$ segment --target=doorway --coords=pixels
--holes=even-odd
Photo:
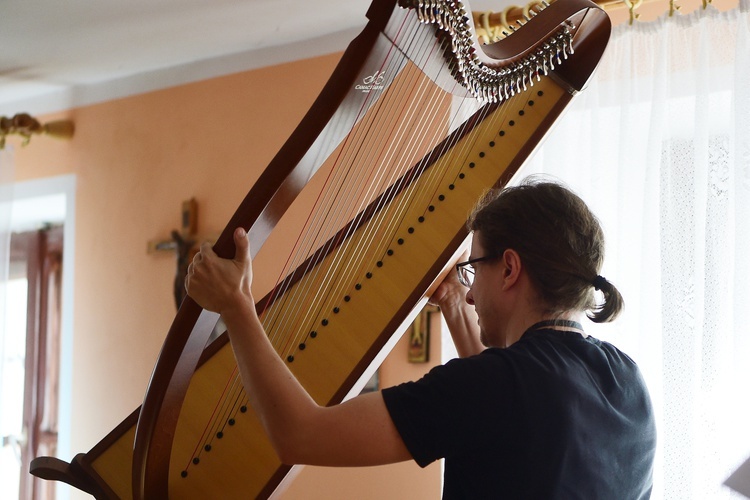
[[[55,456],[57,447],[60,349],[60,304],[62,273],[63,227],[57,226],[12,234],[10,241],[10,262],[6,293],[5,323],[0,362],[0,406],[3,410],[0,419],[0,431],[3,446],[0,452],[1,481],[7,489],[4,493],[9,498],[36,499],[54,499],[54,490],[50,485],[35,479],[27,473],[30,460],[39,455]]]

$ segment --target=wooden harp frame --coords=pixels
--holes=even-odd
[[[375,0],[367,13],[369,23],[347,49],[328,83],[295,131],[250,190],[213,247],[218,255],[228,258],[234,255],[233,230],[240,226],[248,230],[254,255],[312,175],[303,160],[316,145],[316,140],[344,104],[363,75],[379,75],[365,65],[383,36],[394,38],[387,30],[399,17],[416,16],[423,23],[436,25],[437,45],[445,50],[444,63],[464,87],[468,87],[484,105],[460,127],[448,133],[446,139],[431,148],[419,163],[422,169],[459,160],[452,157],[454,145],[466,143],[466,162],[472,155],[499,166],[466,195],[457,217],[463,217],[480,190],[505,185],[537,145],[573,97],[589,79],[605,49],[612,28],[604,12],[589,0],[559,0],[536,15],[507,39],[481,48],[470,42],[468,47],[458,47],[474,34],[461,28],[462,6],[457,1],[431,2],[428,6],[416,0]],[[198,367],[204,369],[228,349],[226,335],[206,346],[218,316],[203,310],[189,296],[182,304],[164,343],[143,404],[87,454],[79,454],[69,463],[45,456],[32,461],[31,473],[43,478],[64,481],[99,498],[169,498],[175,472],[170,462],[186,399]],[[388,317],[334,387],[318,398],[326,405],[343,401],[399,327],[410,318],[423,296],[468,235],[463,224],[453,221],[447,233]],[[476,143],[485,140],[484,122],[497,108],[520,99],[522,109],[536,114],[515,145],[485,153]],[[330,238],[329,242],[307,259],[306,264],[335,252],[339,241],[369,221],[381,206],[380,201],[401,194],[395,183],[369,204],[355,219]],[[272,494],[291,467],[273,461],[251,496],[266,497]],[[257,304],[260,312],[273,302],[279,288],[305,279],[302,265]],[[538,87],[551,96],[548,104],[532,107],[531,91]],[[412,167],[401,176],[409,184],[415,182],[423,171]],[[557,66],[552,59],[562,55],[567,61]],[[409,51],[396,41],[390,42],[398,50]],[[513,125],[504,114],[503,123]],[[119,451],[134,442],[130,450]]]

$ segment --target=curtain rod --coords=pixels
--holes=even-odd
[[[520,25],[552,2],[543,0],[534,0],[523,6],[511,5],[501,12],[485,11],[472,12],[477,34],[483,43],[488,43],[499,40],[516,29]],[[597,5],[612,15],[624,11],[629,18],[630,25],[640,17],[639,8],[647,8],[652,9],[661,7],[672,16],[686,3],[696,6],[700,5],[704,9],[713,4],[713,0],[593,0]]]
[[[28,144],[33,134],[45,134],[59,138],[72,138],[74,131],[74,126],[72,121],[68,120],[60,120],[41,124],[37,119],[26,113],[20,113],[10,118],[0,115],[0,149],[4,148],[7,136],[13,134],[19,135],[24,138],[22,145]]]

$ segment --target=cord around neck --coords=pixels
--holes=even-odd
[[[549,327],[561,327],[579,330],[583,335],[584,331],[582,325],[576,321],[561,319],[552,319],[550,320],[544,320],[536,323],[531,326],[527,329],[525,333],[527,333]]]

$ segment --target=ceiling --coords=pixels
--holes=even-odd
[[[22,112],[38,115],[221,75],[342,50],[366,22],[365,14],[371,0],[3,0],[0,11],[0,115],[9,116]],[[477,0],[471,3],[475,10],[493,5],[499,11],[498,0]]]
[[[365,24],[369,0],[7,0],[1,0],[0,13],[0,115],[10,117],[22,111],[37,116],[213,77],[343,50]],[[18,191],[10,223],[14,231],[34,229],[48,223],[58,223],[65,219],[66,203],[63,195],[25,197]],[[471,8],[498,9],[498,0],[474,0]]]
[[[343,50],[366,23],[365,14],[372,0],[1,0],[0,12],[0,116],[10,116],[23,112],[39,115],[222,75]],[[527,3],[510,0],[470,0],[470,10],[500,12],[510,5]],[[642,0],[641,19],[653,18],[665,12],[664,0]],[[607,10],[616,22],[627,18],[627,10],[619,0],[594,0],[607,6]],[[702,0],[678,0],[683,13],[698,7]],[[713,5],[731,7],[738,0],[715,0]]]

